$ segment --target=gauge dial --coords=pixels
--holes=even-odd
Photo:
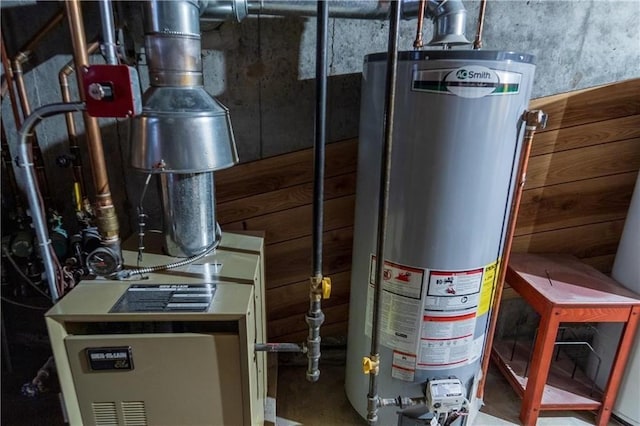
[[[98,276],[108,276],[118,271],[119,267],[119,256],[111,249],[104,247],[100,247],[88,255],[86,263],[91,274]]]

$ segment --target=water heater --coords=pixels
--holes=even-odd
[[[384,255],[384,276],[381,302],[379,396],[384,397],[422,397],[427,381],[454,377],[461,380],[470,401],[474,383],[479,377],[481,359],[486,338],[497,271],[504,242],[524,128],[521,118],[528,106],[535,68],[532,55],[509,52],[444,50],[401,52],[399,57],[386,249]],[[348,399],[361,416],[366,417],[369,378],[361,372],[362,357],[370,352],[374,287],[377,213],[383,133],[386,54],[373,54],[365,57],[362,88],[361,115],[346,381]],[[396,424],[396,409],[380,409],[380,424]]]

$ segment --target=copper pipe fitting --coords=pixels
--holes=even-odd
[[[486,0],[480,0],[480,6],[478,20],[478,24],[477,28],[476,37],[473,44],[473,50],[477,50],[482,48],[482,36],[484,24],[484,20],[487,2]]]
[[[425,9],[426,4],[426,0],[420,0],[419,4],[417,20],[417,24],[416,37],[413,45],[415,49],[421,49],[424,45],[422,36],[423,34],[423,25]]]
[[[96,213],[98,220],[98,228],[101,236],[107,240],[114,241],[118,240],[119,227],[111,195],[100,129],[97,119],[84,112],[83,117],[85,125],[86,138],[91,166],[93,180],[95,185],[97,204]],[[84,101],[86,97],[81,77],[89,63],[80,0],[67,0],[65,4],[73,47],[73,55],[77,77],[77,81],[80,97]]]

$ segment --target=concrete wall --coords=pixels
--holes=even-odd
[[[311,146],[313,141],[313,122],[315,21],[311,18],[247,18],[243,23],[202,23],[206,88],[230,108],[241,161],[246,162]],[[538,97],[640,76],[640,2],[636,1],[492,1],[488,2],[484,49],[507,49],[536,54],[538,67],[533,96]],[[357,136],[360,92],[360,72],[364,54],[386,50],[387,26],[385,22],[332,19],[330,25],[329,139],[333,141]],[[109,163],[109,174],[124,230],[136,221],[133,217],[144,177],[133,173],[128,166],[128,122],[121,120],[103,120],[105,149]],[[38,66],[27,74],[26,80],[34,106],[60,101],[56,73],[69,58],[68,30],[63,25],[45,40],[34,61]],[[59,209],[73,222],[70,204],[70,171],[57,168],[54,164],[55,157],[67,151],[63,118],[52,118],[41,124],[37,131],[47,162],[50,183]],[[57,2],[2,10],[3,30],[11,53],[20,45],[60,6]],[[142,46],[140,4],[116,2],[123,18],[131,47]],[[411,49],[415,28],[415,22],[402,22],[400,49]],[[151,227],[159,227],[156,189],[152,187],[144,206],[153,216]],[[464,2],[468,10],[467,35],[473,39],[479,1]],[[95,5],[85,3],[88,38],[98,33]],[[13,147],[15,134],[6,99],[1,112]],[[431,25],[425,22],[425,39],[430,40]],[[140,66],[141,80],[146,82],[145,69]]]

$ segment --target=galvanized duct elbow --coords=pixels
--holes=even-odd
[[[134,168],[153,173],[195,173],[219,170],[236,164],[238,160],[228,109],[204,90],[201,58],[200,11],[198,2],[194,0],[164,1],[151,0],[145,3],[145,46],[151,87],[145,92],[143,99],[143,113],[133,120],[131,134],[132,164]]]

